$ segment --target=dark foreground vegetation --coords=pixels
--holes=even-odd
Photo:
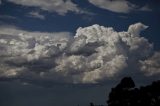
[[[135,84],[131,77],[126,77],[121,80],[121,81],[114,89],[113,87],[109,95],[109,99],[107,101],[107,105],[95,105],[94,103],[90,103],[90,106],[121,106],[160,106],[160,80],[156,81],[155,81],[150,85],[148,85],[144,87],[137,88],[136,89]]]

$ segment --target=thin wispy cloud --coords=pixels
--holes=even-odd
[[[44,20],[45,19],[45,15],[40,14],[38,11],[32,11],[28,13],[27,16],[30,17],[39,19]]]
[[[33,0],[35,1],[29,0],[6,0],[8,1],[16,4],[19,5],[31,7],[37,7],[41,9],[42,10],[50,12],[55,12],[60,15],[64,15],[68,13],[68,12],[81,13],[79,14],[86,13],[88,13],[82,10],[82,9],[78,7],[78,5],[74,3],[70,0],[64,0],[66,1],[62,0],[47,0],[47,2],[43,0]]]
[[[133,11],[151,11],[151,10],[147,5],[140,7],[139,6],[132,3],[126,0],[89,0],[90,3],[100,8],[102,8],[113,12],[120,13],[129,13]]]

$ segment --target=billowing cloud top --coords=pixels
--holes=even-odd
[[[141,30],[148,27],[140,23],[129,26],[129,27],[127,32],[116,32],[112,27],[106,27],[98,25],[93,25],[88,27],[82,28],[78,28],[75,36],[70,36],[71,34],[67,32],[57,33],[28,32],[14,28],[1,28],[0,33],[0,59],[1,57],[0,64],[1,64],[0,71],[0,78],[10,79],[11,78],[19,79],[25,81],[49,81],[59,83],[100,83],[117,76],[122,75],[127,72],[127,69],[134,66],[139,67],[139,72],[141,68],[141,70],[150,73],[150,68],[148,71],[149,64],[154,62],[149,62],[154,60],[159,55],[149,58],[153,51],[153,47],[151,43],[149,43],[147,39],[139,35]],[[152,75],[154,75],[154,70],[152,70]],[[160,71],[155,71],[155,73],[159,73]],[[142,64],[139,66],[140,62]],[[150,65],[153,67],[155,65]],[[147,60],[144,59],[148,58]],[[157,62],[158,60],[154,61]]]

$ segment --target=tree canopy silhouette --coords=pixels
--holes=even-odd
[[[123,78],[119,84],[114,88],[113,87],[109,95],[109,100],[107,101],[108,105],[109,106],[140,106],[138,105],[143,106],[160,106],[160,80],[158,81],[153,82],[152,84],[144,87],[136,88],[135,87],[134,81],[133,81],[131,77],[127,77]]]

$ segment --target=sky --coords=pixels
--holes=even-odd
[[[86,106],[91,102],[98,104],[105,104],[112,86],[113,88],[124,76],[131,76],[138,86],[141,85],[150,84],[154,80],[159,80],[160,76],[160,27],[160,0],[0,0],[0,106],[65,106],[63,105],[71,106]]]

